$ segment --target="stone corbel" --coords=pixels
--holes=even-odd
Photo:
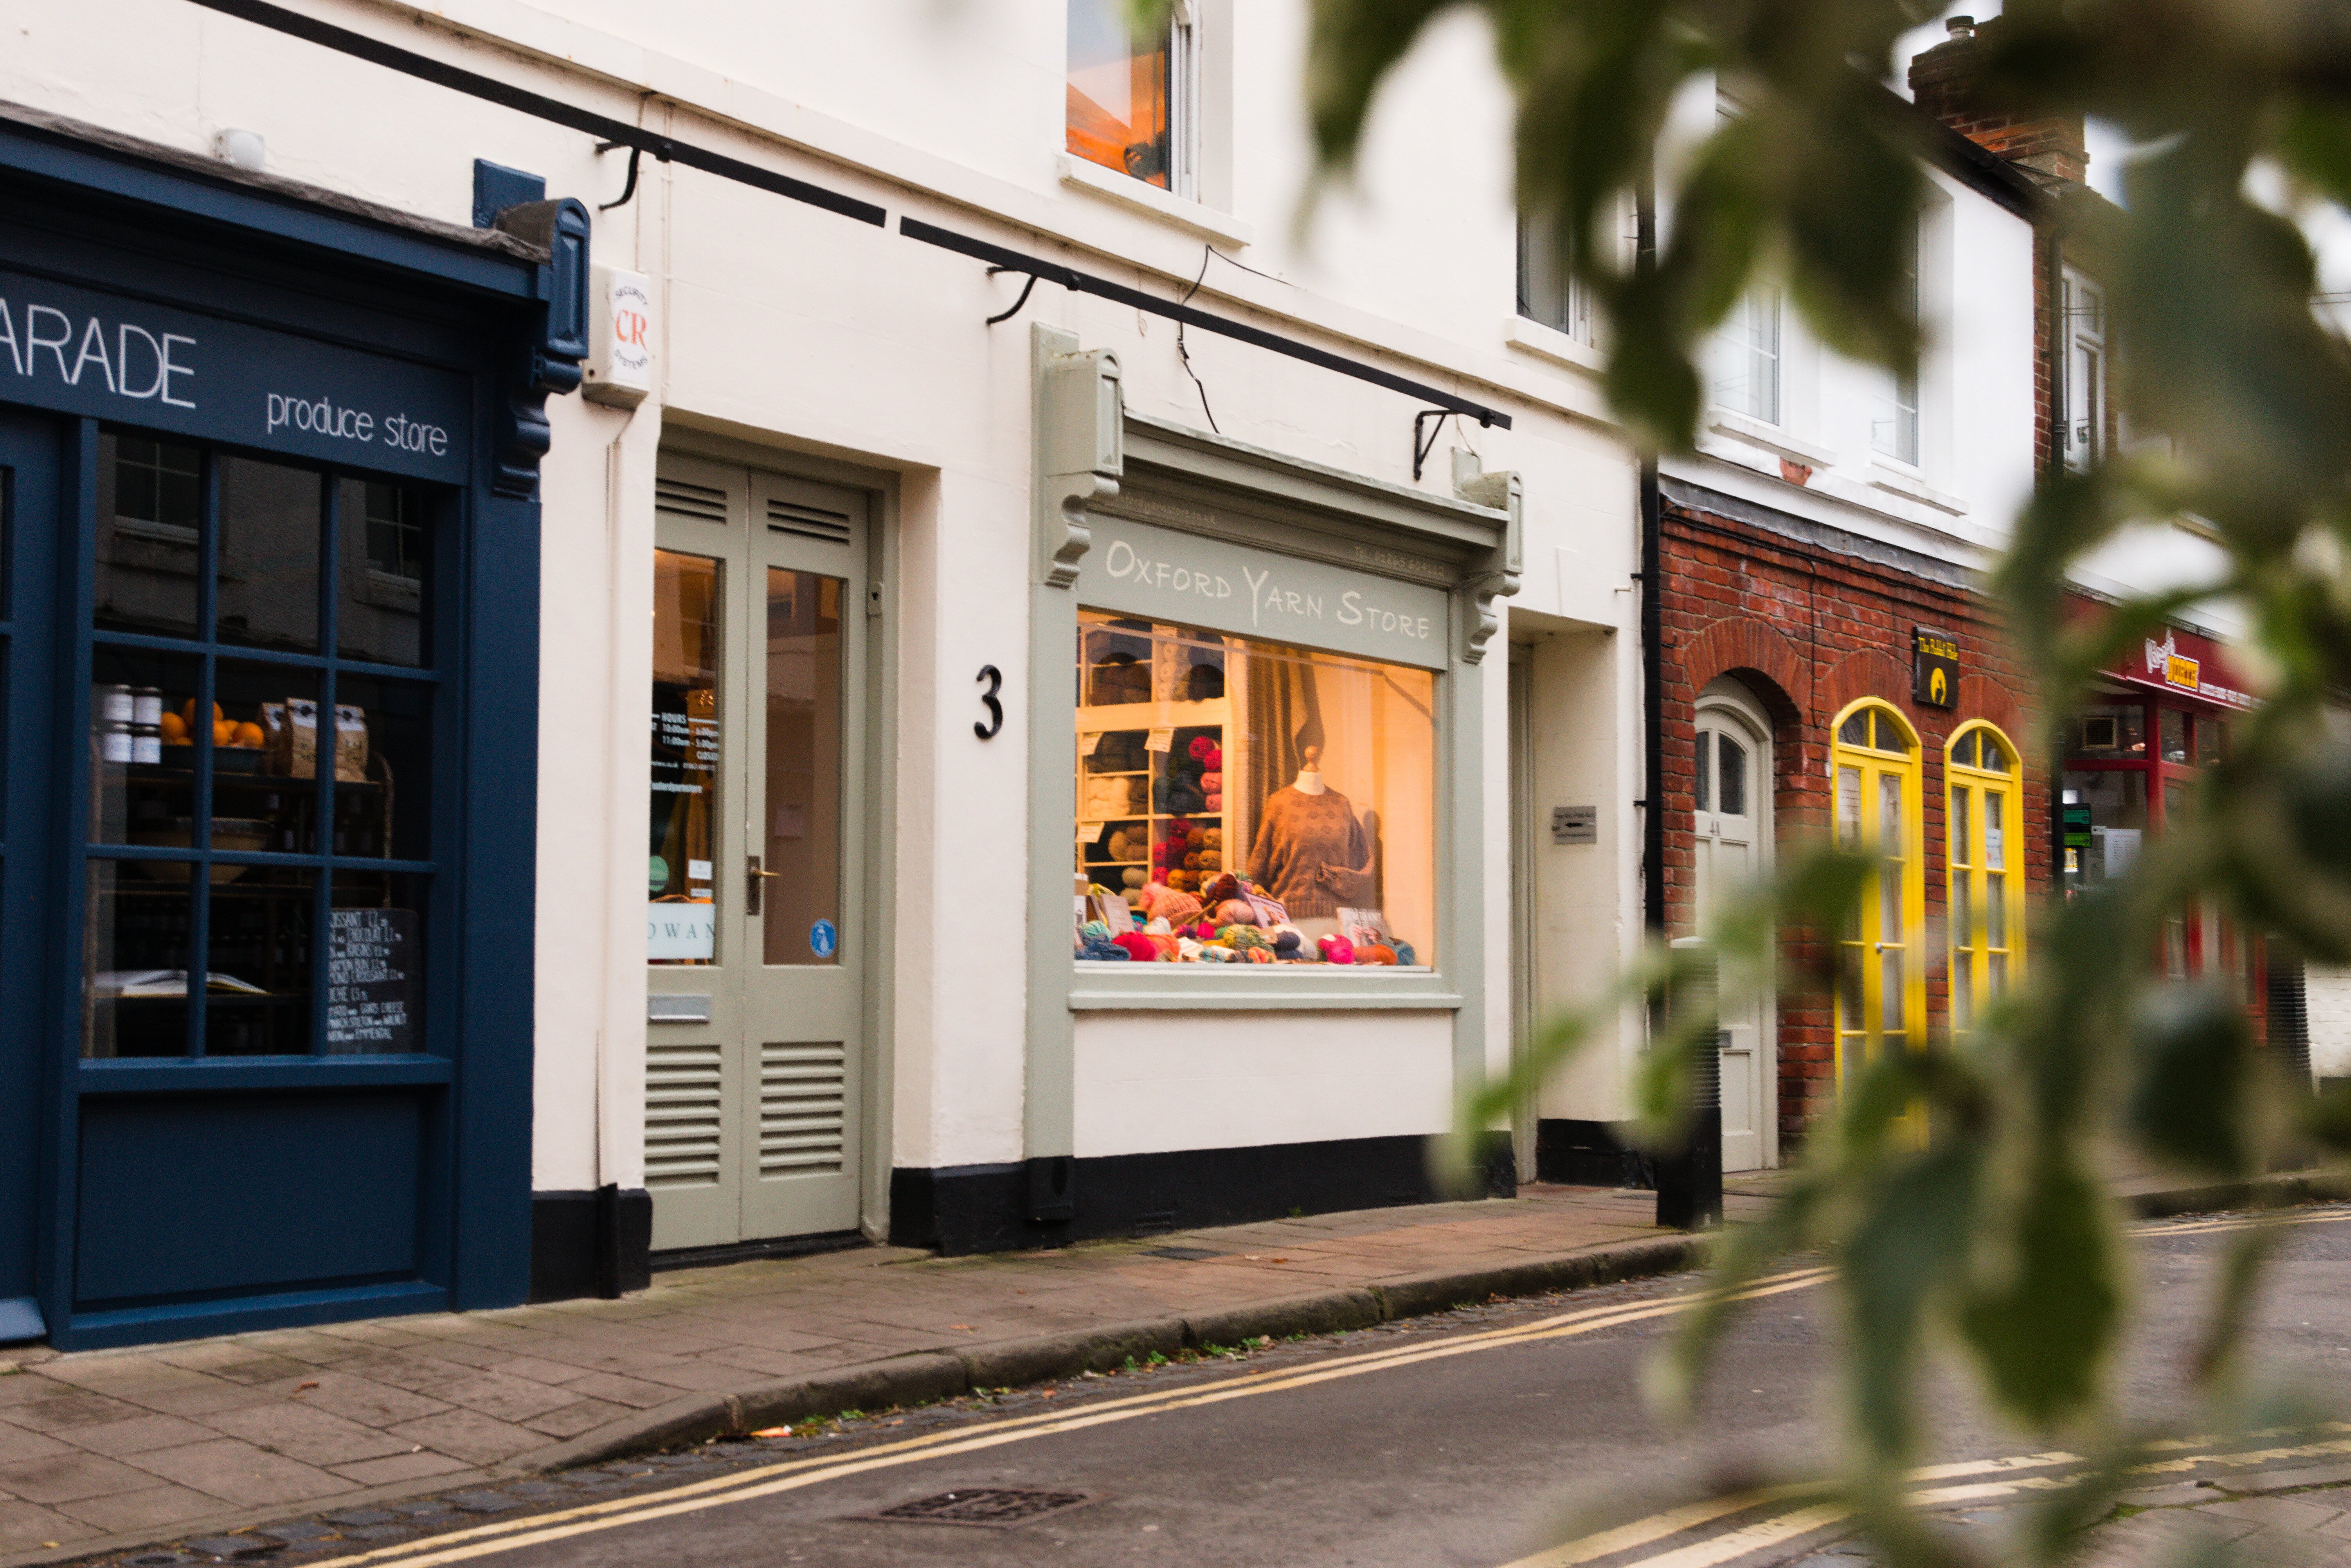
[[[1464,663],[1481,664],[1489,643],[1499,629],[1500,618],[1493,601],[1519,592],[1522,566],[1522,483],[1516,471],[1485,472],[1479,455],[1456,448],[1452,454],[1454,487],[1459,499],[1508,513],[1508,522],[1503,536],[1477,571],[1464,580],[1458,591],[1462,600],[1464,640],[1459,654]]]
[[[499,425],[494,487],[497,494],[526,499],[537,498],[539,463],[552,443],[545,404],[549,395],[574,392],[582,382],[581,361],[588,356],[590,220],[584,204],[574,197],[508,206],[496,214],[494,226],[548,250],[549,259],[539,271],[543,308],[533,340],[514,346]]]
[[[1080,351],[1075,333],[1038,323],[1031,329],[1036,441],[1036,581],[1063,590],[1073,586],[1091,542],[1090,507],[1117,497],[1123,464],[1121,370],[1114,353],[1106,350]]]

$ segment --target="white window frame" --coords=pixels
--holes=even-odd
[[[2093,466],[2105,453],[2111,352],[2105,324],[2105,289],[2069,266],[2064,269],[2061,292],[2060,330],[2065,349],[2064,392],[2064,455],[2066,466],[2078,472]]]
[[[1870,438],[1873,453],[1915,469],[1921,465],[1920,396],[1923,355],[1914,352],[1906,371],[1879,368],[1879,388],[1871,422]],[[1914,329],[1924,319],[1921,275],[1923,214],[1912,214],[1908,237],[1908,295],[1905,307]]]
[[[1784,357],[1782,327],[1783,291],[1776,282],[1759,279],[1752,281],[1714,331],[1708,365],[1708,393],[1711,405],[1774,427],[1782,423]],[[1729,401],[1722,395],[1725,385],[1735,381],[1741,359],[1749,395],[1744,402]]]
[[[1192,0],[1174,0],[1169,21],[1169,193],[1187,201],[1198,201],[1200,97],[1197,23]]]
[[[1567,256],[1557,254],[1561,245],[1552,219],[1546,214],[1530,213],[1522,208],[1517,217],[1515,308],[1518,317],[1590,346],[1595,344],[1588,291],[1582,279],[1575,275]],[[1551,319],[1534,309],[1530,285],[1531,276],[1541,270],[1538,263],[1549,263],[1556,271],[1562,308],[1559,319]]]

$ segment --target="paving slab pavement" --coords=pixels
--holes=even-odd
[[[883,1246],[655,1274],[651,1289],[619,1301],[574,1301],[500,1311],[397,1317],[91,1353],[0,1352],[0,1564],[54,1560],[153,1536],[223,1530],[292,1511],[354,1507],[563,1465],[852,1402],[893,1403],[933,1384],[960,1392],[972,1375],[1053,1376],[1100,1356],[1180,1346],[1187,1323],[1223,1333],[1383,1314],[1377,1291],[1395,1291],[1398,1315],[1489,1281],[1499,1289],[1605,1262],[1635,1273],[1687,1263],[1689,1251],[1653,1225],[1652,1193],[1530,1185],[1517,1197],[1307,1217],[1037,1252],[948,1258]],[[1761,1210],[1761,1193],[1733,1191],[1729,1218]]]

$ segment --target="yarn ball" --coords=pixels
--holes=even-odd
[[[1221,770],[1208,770],[1203,772],[1200,779],[1200,785],[1204,790],[1212,794],[1221,792],[1223,786],[1223,775]]]
[[[1214,915],[1221,925],[1254,925],[1258,923],[1258,914],[1254,905],[1246,898],[1228,898],[1215,904]]]
[[[1145,873],[1141,867],[1128,867],[1123,871],[1122,878],[1123,886],[1130,890],[1137,890],[1144,885],[1146,879]]]
[[[1410,944],[1400,941],[1392,944],[1397,965],[1405,967],[1412,967],[1416,965],[1416,957],[1414,950]]]
[[[1146,934],[1158,954],[1158,961],[1168,962],[1178,962],[1181,956],[1179,941],[1171,935],[1164,933]]]
[[[1081,960],[1095,961],[1131,961],[1129,954],[1114,942],[1104,939],[1088,939],[1077,956]]]
[[[1274,934],[1273,940],[1276,951],[1285,956],[1294,956],[1302,946],[1302,935],[1295,929],[1285,929]]]
[[[1204,848],[1211,851],[1221,850],[1224,841],[1224,833],[1221,828],[1211,827],[1201,830]]]
[[[1221,814],[1223,808],[1223,797],[1220,793],[1211,792],[1205,797],[1206,810],[1211,814]]]
[[[1217,932],[1212,923],[1207,920],[1202,920],[1193,927],[1192,934],[1196,939],[1204,944],[1212,942],[1216,939]]]
[[[1128,931],[1112,938],[1113,944],[1122,949],[1131,961],[1154,962],[1159,958],[1159,950],[1150,937],[1139,932]]]
[[[1343,936],[1333,934],[1319,938],[1317,946],[1325,962],[1343,965],[1354,963],[1354,950],[1353,945]]]
[[[1215,851],[1204,851],[1196,852],[1197,870],[1205,872],[1215,872],[1222,869],[1222,858],[1220,853]],[[1194,857],[1187,855],[1187,866],[1191,863]]]
[[[1082,941],[1107,940],[1111,935],[1109,926],[1101,919],[1086,921],[1079,929],[1079,936]]]
[[[1223,764],[1223,753],[1219,747],[1211,747],[1208,752],[1203,755],[1200,759],[1207,769],[1221,771]]]
[[[1215,741],[1206,735],[1193,737],[1187,749],[1189,756],[1196,759],[1203,759],[1218,749]]]
[[[1121,862],[1134,858],[1132,852],[1134,847],[1123,830],[1114,830],[1109,836],[1107,847],[1111,860]]]
[[[1258,946],[1248,951],[1246,956],[1249,961],[1254,963],[1272,963],[1276,961],[1274,954],[1270,950]]]
[[[1358,965],[1373,965],[1394,966],[1397,961],[1395,952],[1384,944],[1370,944],[1355,948],[1354,962]]]
[[[1188,870],[1202,870],[1202,857],[1199,852],[1187,852],[1184,858],[1184,867]]]

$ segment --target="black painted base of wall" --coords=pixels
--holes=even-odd
[[[1547,1183],[1653,1190],[1656,1185],[1655,1165],[1647,1154],[1630,1145],[1620,1134],[1619,1124],[1595,1121],[1545,1118],[1538,1122],[1536,1153],[1537,1180]]]
[[[608,1186],[601,1190],[536,1192],[533,1197],[529,1301],[538,1302],[597,1296],[613,1297],[648,1286],[653,1207],[648,1191]]]
[[[1050,1207],[1036,1205],[1034,1173],[1023,1163],[940,1168],[898,1168],[892,1173],[890,1242],[954,1255],[1060,1245],[1099,1238],[1144,1235],[1311,1214],[1440,1201],[1454,1195],[1440,1191],[1429,1168],[1430,1140],[1418,1135],[1082,1158],[1068,1161],[1066,1186]],[[1468,1174],[1479,1197],[1510,1197],[1517,1188],[1508,1134],[1491,1134],[1479,1164]],[[1058,1212],[1065,1204],[1068,1218],[1031,1219],[1034,1212]]]

